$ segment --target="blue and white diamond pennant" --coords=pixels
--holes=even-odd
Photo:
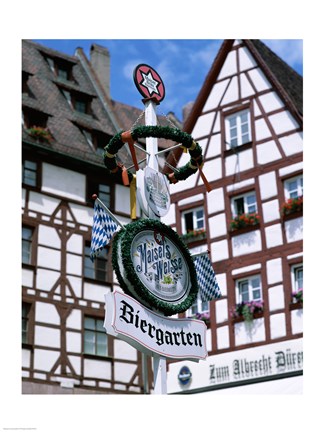
[[[218,298],[222,295],[218,284],[216,279],[216,275],[214,271],[210,260],[207,254],[202,254],[194,258],[194,262],[196,270],[199,289],[200,295],[202,301],[210,301]]]

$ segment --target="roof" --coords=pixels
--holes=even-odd
[[[22,71],[28,78],[28,86],[31,94],[22,94],[22,101],[23,110],[33,110],[48,115],[47,126],[54,138],[50,143],[44,142],[38,142],[26,132],[25,128],[22,129],[22,138],[25,145],[33,145],[61,155],[81,160],[105,168],[102,157],[89,145],[81,129],[97,132],[107,139],[105,146],[118,131],[130,129],[142,114],[140,109],[109,99],[102,89],[96,74],[80,48],[76,49],[76,55],[70,56],[28,40],[22,40]],[[90,98],[92,114],[84,114],[72,109],[63,94],[65,90]],[[58,62],[68,63],[72,67],[73,80],[68,80],[57,77],[51,69],[46,57],[54,58]],[[128,166],[133,164],[127,146],[123,146],[117,156]],[[161,140],[160,147],[169,147],[175,143]],[[158,119],[160,124],[167,124],[168,120],[159,115]],[[139,160],[143,158],[143,152],[137,150]],[[177,122],[177,127],[181,127],[180,122],[172,116],[173,121]]]

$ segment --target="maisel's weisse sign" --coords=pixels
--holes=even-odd
[[[195,268],[190,253],[175,231],[159,221],[150,220],[140,220],[128,225],[115,236],[113,247],[113,266],[120,284],[124,291],[149,308],[162,313],[167,316],[182,312],[188,309],[196,299],[198,288]]]
[[[109,334],[124,340],[137,349],[151,355],[155,353],[169,358],[184,359],[198,361],[207,357],[206,342],[206,326],[202,321],[193,319],[178,319],[163,317],[155,313],[144,307],[138,302],[131,297],[121,292],[115,291],[116,292],[106,294],[106,314],[104,326]]]

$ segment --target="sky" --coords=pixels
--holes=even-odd
[[[92,42],[105,47],[110,51],[111,75],[111,96],[113,100],[143,109],[142,97],[136,88],[133,79],[134,68],[141,63],[147,64],[156,70],[164,82],[165,90],[165,98],[157,108],[158,114],[166,114],[171,111],[175,113],[179,120],[182,120],[182,109],[188,103],[195,100],[223,41],[218,39],[108,39],[32,39],[36,42],[69,55],[74,55],[76,48],[82,48],[87,57],[90,58],[90,49]],[[303,74],[303,39],[271,39],[262,41],[301,75]]]

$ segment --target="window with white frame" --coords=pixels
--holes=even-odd
[[[188,310],[187,312],[187,316],[190,317],[194,316],[199,313],[205,313],[209,312],[209,302],[207,301],[202,301],[200,297],[199,292],[198,295],[195,301],[192,305]]]
[[[104,320],[100,318],[90,317],[85,317],[84,322],[84,353],[89,354],[104,356],[108,356],[108,340],[106,332],[103,326]]]
[[[248,193],[233,197],[231,201],[232,213],[233,217],[240,216],[238,215],[245,214],[249,214],[256,213],[257,211],[257,205],[255,192],[252,192]]]
[[[205,223],[204,210],[202,207],[198,207],[200,208],[197,208],[182,212],[181,220],[182,224],[182,233],[185,234],[192,232],[192,231],[201,230],[205,229]]]
[[[33,256],[32,257],[33,245],[33,232],[34,232],[33,228],[32,228],[24,226],[22,228],[22,263],[25,264],[32,264],[32,260]]]
[[[295,292],[297,292],[303,289],[303,265],[301,264],[297,264],[299,265],[293,265],[291,268],[292,286],[292,290]]]
[[[262,300],[262,293],[261,280],[260,275],[255,275],[242,279],[236,280],[236,295],[237,303],[256,301]]]
[[[303,177],[304,176],[300,175],[286,180],[284,183],[285,198],[288,199],[293,199],[298,197],[303,196]]]
[[[240,111],[230,115],[226,116],[225,120],[226,134],[226,144],[232,148],[245,144],[251,141],[250,113],[250,112],[247,108],[246,110]]]

